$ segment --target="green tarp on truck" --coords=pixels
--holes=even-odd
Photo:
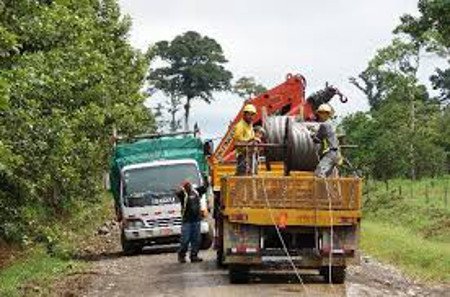
[[[116,146],[112,156],[112,160],[110,166],[110,183],[112,192],[115,200],[118,201],[120,193],[120,171],[124,166],[162,160],[171,160],[192,159],[196,161],[201,171],[207,175],[207,165],[203,149],[203,143],[199,138],[192,136],[165,136],[161,137],[137,140],[136,142],[120,143]]]

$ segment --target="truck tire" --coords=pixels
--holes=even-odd
[[[205,250],[209,249],[212,245],[213,241],[213,238],[211,234],[210,233],[206,233],[201,235],[201,243],[200,248],[201,250]]]
[[[137,244],[127,240],[126,239],[123,233],[123,231],[121,235],[121,240],[122,250],[125,255],[129,256],[134,255],[138,253],[142,250],[142,247],[138,245]]]
[[[229,268],[229,275],[230,283],[235,284],[246,284],[250,281],[249,267],[241,265],[230,265]]]
[[[331,283],[336,284],[342,284],[345,282],[346,274],[346,267],[344,266],[332,266],[331,273],[331,280],[330,277],[330,271],[328,266],[324,266],[320,268],[320,273],[324,278],[325,282],[328,283],[331,281]]]

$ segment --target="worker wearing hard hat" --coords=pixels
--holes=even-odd
[[[321,104],[316,111],[317,120],[321,123],[318,130],[313,136],[313,141],[320,144],[319,155],[320,160],[315,171],[316,176],[321,177],[327,177],[331,174],[333,170],[340,162],[341,156],[340,156],[338,139],[335,131],[332,125],[330,120],[334,113],[333,108],[328,104]]]
[[[253,121],[257,111],[255,106],[251,104],[248,104],[244,106],[242,119],[237,123],[234,129],[233,139],[236,144],[249,144],[255,140],[255,133],[253,127]],[[244,175],[249,174],[252,170],[249,153],[253,152],[247,148],[243,147],[238,147],[240,148],[236,148],[236,175]]]

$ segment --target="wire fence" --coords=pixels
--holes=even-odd
[[[386,195],[399,196],[408,201],[413,202],[417,204],[448,209],[450,208],[450,176],[446,176],[437,178],[429,178],[418,180],[412,180],[398,179],[382,181],[370,179],[365,179],[364,190],[364,199],[369,200],[374,196],[382,194]]]

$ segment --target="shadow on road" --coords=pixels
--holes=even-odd
[[[74,259],[89,262],[94,262],[104,260],[112,259],[116,259],[122,257],[134,257],[142,255],[157,255],[171,253],[176,253],[179,246],[175,246],[152,247],[146,247],[140,252],[133,255],[126,255],[121,251],[106,252],[98,253],[88,253],[80,255],[76,255],[73,257]]]
[[[88,253],[80,255],[75,255],[73,258],[76,260],[84,261],[89,262],[95,262],[103,260],[114,259],[116,259],[123,256],[123,254],[120,250],[116,252],[112,252],[96,253]]]
[[[170,253],[176,253],[178,249],[178,245],[172,245],[174,246],[155,247],[147,247],[142,250],[141,254],[150,255],[156,255]]]
[[[251,283],[279,284],[291,284],[300,283],[300,282],[295,273],[285,273],[281,274],[277,273],[276,274],[266,273],[251,273]],[[324,280],[322,276],[316,275],[300,275],[301,279],[304,284],[323,284]]]

